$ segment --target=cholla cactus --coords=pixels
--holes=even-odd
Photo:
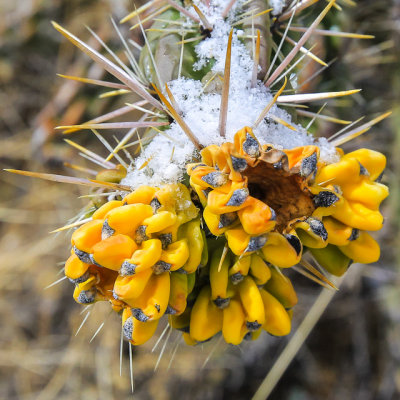
[[[330,140],[314,137],[294,122],[283,106],[352,94],[356,91],[303,94],[287,83],[287,77],[306,55],[323,64],[321,60],[303,46],[336,1],[331,0],[296,43],[286,36],[292,21],[304,8],[313,7],[314,1],[292,2],[272,1],[272,17],[266,1],[240,2],[218,0],[209,2],[187,2],[182,6],[173,1],[148,3],[125,18],[123,23],[150,10],[144,22],[155,18],[146,38],[138,61],[124,41],[132,70],[117,58],[118,66],[55,23],[55,28],[119,80],[119,84],[74,77],[69,78],[116,89],[118,95],[137,93],[144,101],[126,106],[79,126],[59,127],[67,130],[92,129],[104,142],[97,129],[130,129],[107,158],[87,153],[107,169],[92,180],[19,172],[49,179],[91,186],[110,193],[108,198],[72,235],[72,251],[65,267],[65,274],[75,284],[74,299],[83,305],[106,300],[122,317],[123,335],[136,346],[152,338],[161,317],[166,313],[171,327],[182,331],[185,341],[190,344],[206,341],[221,332],[226,342],[237,345],[245,338],[257,339],[263,329],[277,337],[290,333],[292,308],[297,302],[296,290],[280,270],[300,265],[312,279],[322,284],[334,285],[305,258],[307,253],[330,274],[341,276],[353,261],[364,263],[375,262],[379,257],[379,246],[367,231],[378,231],[384,222],[378,206],[388,194],[388,188],[379,182],[385,163],[385,156],[372,150],[360,149],[346,154],[338,147],[367,130],[387,114],[352,130],[345,130]],[[135,134],[142,152],[127,164],[119,154]],[[109,119],[128,113],[133,109],[143,110],[143,117],[137,122],[108,123]],[[283,43],[287,38],[294,47],[285,57],[281,52]],[[278,35],[281,23],[288,20],[282,41]],[[114,156],[124,165],[118,167],[110,161]],[[278,82],[282,85],[278,91],[273,88]],[[147,129],[140,137],[137,129]]]

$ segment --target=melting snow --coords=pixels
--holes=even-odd
[[[272,13],[273,15],[277,15],[281,13],[283,9],[286,5],[286,1],[284,0],[270,0],[269,3],[270,5],[273,9]]]

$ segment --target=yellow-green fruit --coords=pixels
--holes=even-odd
[[[279,272],[274,268],[270,268],[271,276],[270,280],[266,283],[265,288],[268,292],[272,294],[284,307],[288,309],[292,307],[298,303],[297,295],[290,280],[286,277],[280,272]]]
[[[193,290],[194,286],[196,282],[196,273],[194,272],[195,273],[187,274],[188,292],[189,295]]]
[[[104,169],[99,172],[96,176],[96,180],[104,182],[119,183],[122,179],[126,177],[127,172],[126,168],[119,164],[115,167],[117,168],[109,169]]]
[[[191,313],[192,309],[190,307],[186,307],[185,311],[182,314],[178,315],[168,315],[168,319],[170,326],[174,329],[176,329],[185,332],[189,332],[190,320]]]
[[[328,242],[328,235],[325,228],[323,224],[319,219],[313,218],[308,218],[307,220],[300,222],[296,224],[296,232],[302,244],[307,247],[312,248],[322,248],[327,246]]]
[[[309,250],[317,262],[327,271],[333,275],[338,276],[342,276],[346,272],[352,261],[352,260],[340,251],[338,247],[334,245],[329,244],[325,248],[317,249],[309,249]]]
[[[246,339],[248,339],[248,338],[252,340],[253,340],[253,341],[258,339],[262,332],[262,329],[261,328],[257,330],[252,332],[248,332],[247,336],[246,334]],[[248,335],[249,334],[251,335]]]
[[[203,249],[201,257],[200,266],[204,267],[205,266],[206,266],[208,262],[209,254],[208,243],[206,239],[206,235],[204,231],[205,230],[201,230],[202,237],[203,241]]]
[[[202,262],[202,258],[204,243],[202,232],[200,226],[200,218],[192,221],[188,222],[182,226],[179,236],[186,238],[188,246],[190,250],[188,257],[184,265],[184,270],[188,273],[193,273],[200,266]]]
[[[170,275],[170,294],[168,306],[167,313],[176,315],[180,315],[185,311],[187,303],[188,287],[188,278],[186,274],[178,272],[172,272]]]

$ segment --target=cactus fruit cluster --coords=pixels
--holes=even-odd
[[[339,161],[327,165],[320,161],[318,146],[308,146],[279,150],[270,145],[260,146],[250,127],[245,127],[235,135],[234,142],[208,146],[201,151],[201,161],[187,165],[190,182],[188,187],[181,183],[164,185],[160,188],[141,186],[119,200],[110,200],[95,211],[90,221],[78,228],[71,237],[72,254],[66,264],[65,273],[76,286],[73,296],[78,303],[86,304],[107,299],[115,311],[122,313],[123,334],[134,345],[145,343],[155,332],[160,318],[167,313],[171,327],[181,330],[186,343],[193,344],[206,341],[221,332],[226,342],[237,345],[245,338],[256,339],[263,329],[276,337],[289,334],[291,326],[291,308],[297,303],[297,296],[290,281],[280,270],[299,264],[304,252],[309,251],[323,269],[334,275],[341,276],[352,262],[371,263],[379,259],[379,245],[367,232],[381,229],[383,220],[378,207],[388,193],[387,187],[378,182],[385,165],[385,157],[377,151],[362,149],[345,154],[341,151]]]
[[[257,339],[263,329],[276,337],[286,335],[291,331],[292,309],[297,302],[296,292],[283,270],[301,264],[326,281],[329,275],[342,276],[352,262],[369,263],[379,260],[380,247],[368,232],[380,230],[384,221],[379,208],[389,191],[380,181],[386,162],[385,156],[373,150],[359,149],[346,154],[339,146],[369,129],[379,118],[343,134],[331,141],[314,137],[295,121],[293,110],[283,111],[284,106],[350,94],[355,91],[306,94],[297,91],[293,78],[288,85],[287,76],[303,58],[312,54],[303,47],[318,24],[335,4],[334,0],[329,1],[288,53],[284,54],[279,31],[283,23],[289,24],[306,8],[313,14],[316,1],[276,2],[271,15],[268,1],[217,1],[149,2],[123,20],[135,18],[151,21],[138,60],[128,51],[131,67],[114,63],[56,24],[55,28],[118,79],[122,84],[87,80],[91,83],[119,89],[118,96],[133,92],[143,98],[143,117],[137,122],[106,123],[110,119],[128,112],[126,106],[82,125],[63,129],[94,129],[130,129],[107,159],[97,156],[97,163],[109,167],[95,179],[84,181],[102,191],[113,190],[103,204],[92,202],[96,207],[89,220],[72,232],[71,255],[65,264],[65,275],[75,284],[74,299],[83,305],[106,300],[122,318],[122,333],[134,346],[144,343],[154,335],[163,315],[172,328],[181,331],[185,342],[192,345],[206,341],[221,333],[227,343],[238,345],[245,339]],[[109,165],[131,138],[136,138],[141,153],[124,166]],[[321,267],[328,275],[320,274],[310,263]],[[284,83],[279,90],[273,86],[279,82]]]

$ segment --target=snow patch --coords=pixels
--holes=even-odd
[[[270,5],[273,9],[272,13],[273,15],[277,15],[281,13],[283,9],[286,5],[286,1],[284,0],[270,0],[269,3]]]
[[[220,145],[225,141],[232,141],[236,132],[246,126],[253,126],[260,114],[273,97],[267,88],[260,81],[255,88],[250,88],[253,63],[250,54],[237,36],[241,32],[234,31],[232,46],[230,88],[226,132],[226,138],[221,137],[218,131],[221,97],[219,92],[203,93],[203,82],[182,78],[172,81],[168,84],[182,112],[182,117],[203,147],[212,144]],[[182,180],[185,173],[186,164],[198,160],[200,155],[177,123],[173,122],[166,132],[173,140],[159,134],[147,145],[141,155],[136,159],[132,169],[121,183],[134,188],[144,184],[157,186]],[[324,138],[316,139],[302,127],[293,123],[289,114],[275,104],[265,118],[253,131],[261,144],[271,144],[279,149],[286,149],[313,144],[319,146],[321,160],[328,164],[339,160],[335,148]],[[231,27],[229,21],[225,21],[219,16],[228,3],[227,0],[215,0],[209,10],[201,1],[198,5],[214,27],[210,37],[197,45],[195,50],[199,59],[194,68],[201,69],[213,60],[212,72],[216,81],[220,79],[219,74],[223,75],[228,38]],[[273,121],[271,115],[278,117],[295,127],[295,131]],[[277,4],[284,2],[272,1]],[[145,167],[141,168],[146,163]]]

